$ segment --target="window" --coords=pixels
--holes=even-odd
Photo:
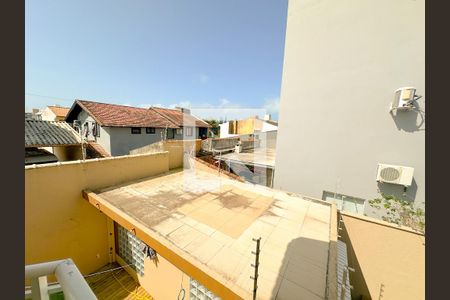
[[[138,238],[131,232],[127,230],[123,227],[116,223],[115,222],[117,237],[116,235],[117,247],[116,252],[127,264],[131,264],[135,271],[142,276],[144,275],[144,253],[140,250],[141,240]]]
[[[131,128],[131,133],[134,134],[141,134],[141,128]]]
[[[193,134],[193,127],[186,127],[186,136],[192,136]]]
[[[178,135],[182,135],[183,133],[183,129],[182,128],[178,128],[177,130],[176,128],[176,134]]]
[[[95,137],[100,137],[100,127],[98,123],[93,122],[92,125],[92,135]]]
[[[146,129],[146,133],[149,134],[155,134],[155,128],[153,127],[147,127]]]
[[[346,195],[340,194],[335,193],[327,191],[324,191],[323,194],[322,199],[328,202],[332,202],[336,204],[337,209],[339,210],[360,214],[364,214],[365,199],[364,201],[364,199]]]
[[[218,297],[201,284],[197,281],[191,278],[190,279],[190,285],[189,289],[190,293],[189,298],[191,300],[198,300],[203,299],[214,300],[218,300],[222,299]]]
[[[174,139],[174,137],[175,129],[167,129],[167,139]]]

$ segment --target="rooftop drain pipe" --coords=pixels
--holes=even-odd
[[[54,274],[58,280],[64,294],[64,298],[70,300],[82,299],[85,300],[93,300],[97,298],[74,263],[72,259],[67,259],[29,265],[25,266],[25,275],[26,279],[31,279],[32,283],[32,299],[46,300],[49,299],[47,280],[46,276]]]

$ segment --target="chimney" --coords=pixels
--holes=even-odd
[[[190,115],[190,110],[189,108],[177,107],[175,108],[181,111],[181,112],[186,114]]]
[[[265,120],[267,121],[271,120],[271,115],[269,114],[265,114],[264,119]]]

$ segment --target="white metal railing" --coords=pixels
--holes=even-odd
[[[64,294],[64,298],[69,300],[74,299],[93,300],[97,298],[74,263],[72,259],[67,259],[29,265],[25,266],[25,275],[26,279],[31,279],[31,298],[34,300],[49,300],[49,294],[57,292],[60,287]],[[49,286],[47,282],[47,275],[52,275],[54,274],[60,284]]]

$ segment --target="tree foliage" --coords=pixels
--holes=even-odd
[[[424,233],[425,231],[425,214],[423,210],[419,208],[414,207],[414,203],[409,201],[400,199],[393,195],[387,195],[381,192],[381,197],[368,201],[370,206],[375,208],[379,210],[383,207],[386,211],[386,215],[381,217],[383,220],[388,222],[395,223],[399,225],[407,226]]]
[[[220,127],[219,125],[224,122],[222,122],[215,119],[208,119],[210,120],[205,120],[211,127],[210,129],[213,133],[215,137],[219,136],[220,132]]]

